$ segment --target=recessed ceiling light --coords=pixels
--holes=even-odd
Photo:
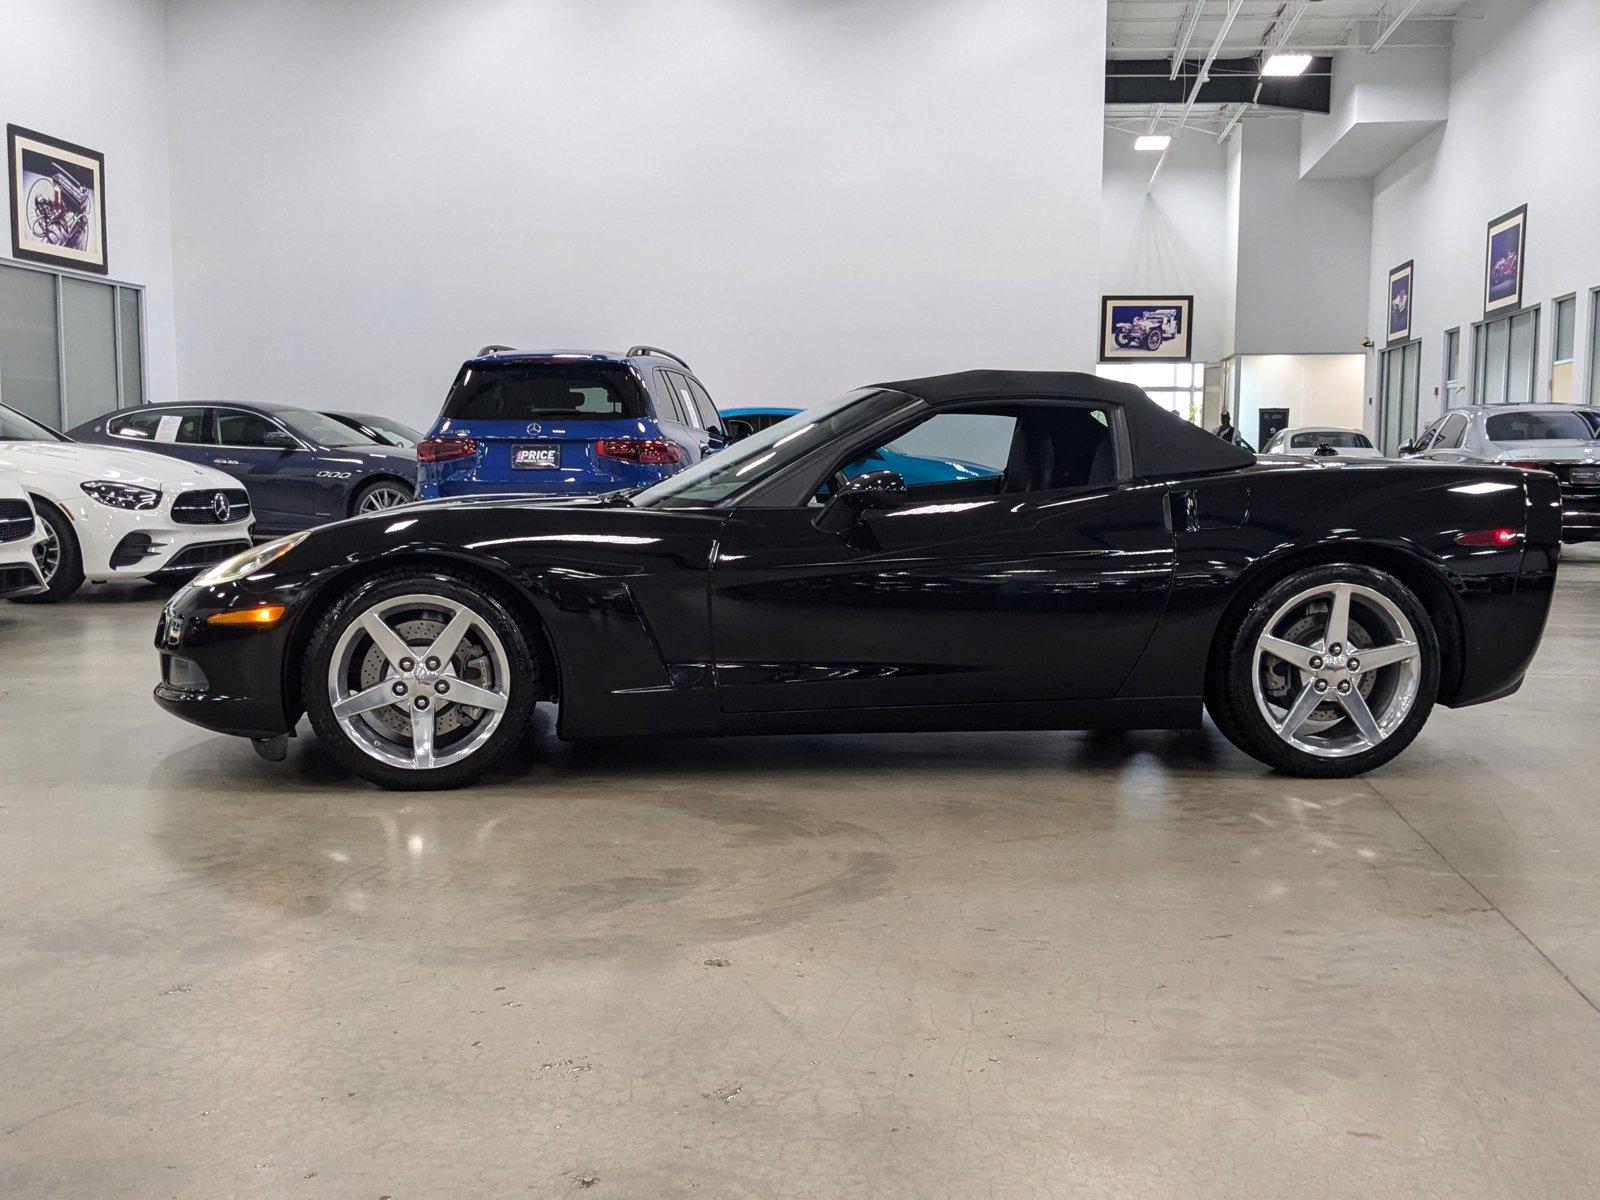
[[[1312,60],[1312,56],[1308,54],[1276,53],[1268,57],[1261,69],[1261,75],[1282,77],[1299,76],[1306,71]]]
[[[1136,137],[1134,149],[1140,151],[1164,151],[1170,143],[1171,139],[1170,135],[1162,135],[1149,134]]]

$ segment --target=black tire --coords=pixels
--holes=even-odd
[[[403,503],[407,503],[414,498],[415,490],[412,485],[398,479],[378,479],[367,483],[356,492],[351,501],[351,515],[359,515],[368,510],[367,505],[372,498],[381,494],[399,494],[405,497]],[[388,507],[394,505],[385,505],[379,507]]]
[[[11,598],[17,603],[54,603],[68,598],[84,584],[81,549],[68,519],[54,504],[36,495],[33,499],[39,519],[46,524],[58,548],[58,560],[54,572],[45,580],[46,591],[31,595]]]
[[[1411,590],[1387,572],[1355,563],[1334,563],[1297,570],[1274,583],[1255,598],[1233,628],[1218,630],[1219,646],[1213,655],[1206,688],[1206,706],[1219,730],[1242,751],[1286,774],[1305,777],[1340,778],[1363,774],[1392,760],[1413,741],[1428,719],[1440,685],[1441,659],[1437,632],[1425,608]],[[1254,674],[1256,645],[1274,614],[1299,595],[1318,586],[1349,583],[1380,593],[1399,609],[1414,630],[1418,656],[1415,697],[1409,710],[1377,745],[1342,757],[1323,757],[1290,744],[1269,723],[1256,699]],[[1353,644],[1349,654],[1361,653]]]
[[[385,788],[400,790],[450,789],[472,783],[501,762],[525,735],[534,711],[539,679],[538,659],[519,620],[499,596],[479,582],[446,570],[399,569],[365,579],[339,598],[319,622],[309,642],[303,663],[302,694],[313,729],[335,759],[354,773]],[[431,769],[394,766],[377,758],[359,745],[334,716],[328,681],[335,651],[345,631],[373,607],[399,597],[420,594],[467,606],[480,615],[498,639],[507,659],[507,705],[497,726],[482,744],[460,760]],[[441,719],[448,708],[447,701],[438,701]]]

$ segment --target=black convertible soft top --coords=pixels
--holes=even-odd
[[[1085,373],[990,370],[971,371],[872,385],[922,399],[928,404],[939,407],[972,400],[1050,398],[1087,400],[1121,407],[1129,434],[1134,474],[1140,476],[1164,476],[1237,469],[1255,464],[1254,455],[1205,431],[1155,403],[1138,387]]]

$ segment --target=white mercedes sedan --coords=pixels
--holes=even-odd
[[[142,450],[77,443],[17,411],[0,405],[0,477],[20,487],[37,512],[40,535],[32,551],[43,588],[32,595],[13,597],[21,601],[54,602],[70,595],[86,581],[180,581],[250,546],[253,523],[248,493],[232,478],[218,471]]]
[[[1381,458],[1381,454],[1366,434],[1359,430],[1333,427],[1292,427],[1280,431],[1269,440],[1260,453],[1308,457]]]

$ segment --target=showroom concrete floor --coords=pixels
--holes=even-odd
[[[1546,1197],[1592,1195],[1600,1168],[1600,842],[1595,775],[1600,644],[1600,551],[1571,553],[1542,654],[1524,691],[1507,703],[1436,715],[1421,739],[1396,765],[1364,781],[1312,783],[1271,776],[1216,735],[875,737],[564,747],[546,735],[485,787],[442,795],[387,795],[342,775],[309,738],[281,766],[162,715],[148,699],[157,593],[92,591],[57,609],[0,605],[0,729],[0,1196],[282,1197],[717,1196]]]

